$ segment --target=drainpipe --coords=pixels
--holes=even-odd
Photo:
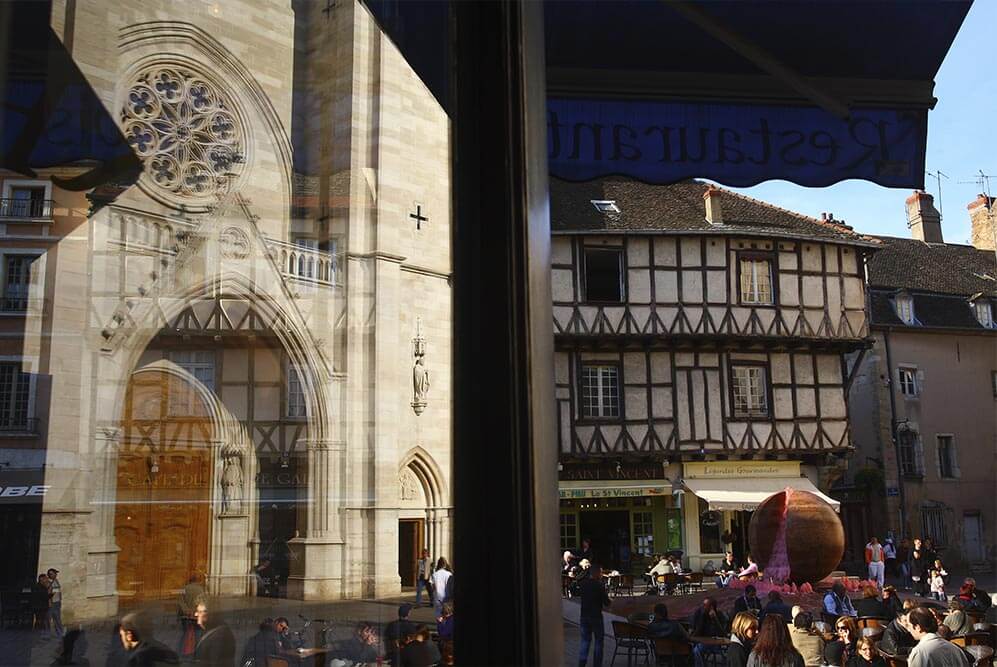
[[[899,539],[906,537],[907,520],[904,481],[898,434],[898,421],[896,417],[896,402],[893,382],[894,372],[892,361],[890,342],[890,330],[888,327],[884,333],[884,339],[888,377],[887,387],[889,391],[891,434],[896,459],[900,505],[900,534]]]

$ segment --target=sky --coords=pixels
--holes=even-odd
[[[967,206],[981,190],[975,180],[980,170],[995,177],[990,180],[990,194],[997,192],[997,79],[992,66],[997,56],[997,0],[976,0],[966,18],[936,76],[934,93],[939,102],[928,114],[927,170],[933,173],[938,169],[949,178],[941,178],[944,241],[951,243],[969,243],[970,226]],[[829,211],[862,233],[908,237],[904,201],[913,190],[888,188],[864,181],[850,180],[823,188],[809,188],[782,181],[770,181],[757,186],[735,190],[787,209],[816,217]],[[935,206],[939,206],[938,185],[935,177],[926,175],[925,189],[935,197]]]

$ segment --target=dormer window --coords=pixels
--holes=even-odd
[[[992,311],[992,307],[990,301],[984,298],[979,298],[972,302],[972,306],[974,311],[975,316],[982,327],[989,328],[993,328],[994,324]]]
[[[592,204],[599,212],[609,214],[617,214],[621,212],[617,205],[615,200],[590,200]]]
[[[898,294],[895,299],[895,307],[897,315],[901,321],[908,325],[912,325],[916,324],[914,312],[914,306],[912,297],[908,294]]]

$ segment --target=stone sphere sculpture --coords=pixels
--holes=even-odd
[[[787,488],[766,498],[753,514],[749,526],[749,549],[765,578],[780,583],[815,584],[832,572],[839,564],[844,552],[844,531],[839,517],[828,503],[811,492]]]

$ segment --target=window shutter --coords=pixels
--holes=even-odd
[[[916,373],[917,382],[915,390],[915,395],[921,395],[923,390],[924,382],[924,371],[919,369]]]
[[[944,449],[943,449],[941,440],[936,435],[936,454],[935,458],[936,477],[939,479],[943,479],[943,465],[942,461]]]
[[[961,472],[958,463],[958,459],[956,443],[954,436],[950,439],[949,454],[953,476],[957,479],[961,477]]]
[[[925,471],[924,464],[924,452],[922,439],[918,433],[913,439],[914,459],[914,468],[918,474],[923,475]]]

